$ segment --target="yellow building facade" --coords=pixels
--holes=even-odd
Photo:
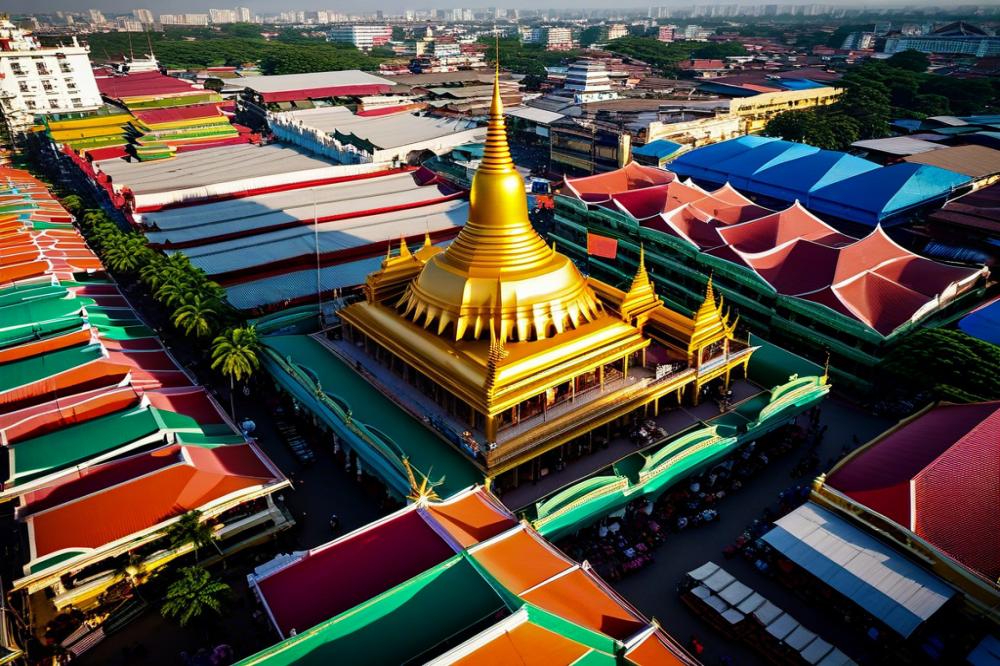
[[[638,414],[655,415],[664,399],[696,401],[701,387],[717,379],[728,382],[731,372],[748,362],[753,349],[735,339],[735,322],[726,317],[710,286],[702,307],[691,317],[664,308],[642,263],[627,291],[583,276],[570,259],[545,242],[533,229],[528,218],[524,183],[511,161],[498,85],[495,81],[484,157],[471,185],[469,221],[447,249],[436,248],[428,241],[414,253],[402,243],[366,281],[365,300],[341,308],[339,336],[359,370],[372,361],[391,373],[396,385],[390,396],[412,412],[418,401],[430,420],[443,420],[462,430],[462,449],[490,478],[501,477],[507,486],[534,475],[531,465],[539,456],[572,442],[591,441],[595,431],[607,425],[606,435]]]
[[[807,109],[832,104],[841,93],[842,89],[827,86],[813,89],[764,93],[747,97],[733,99],[730,104],[730,113],[738,117],[741,134],[750,134],[762,131],[769,120],[786,111]]]

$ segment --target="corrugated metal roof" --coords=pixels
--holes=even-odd
[[[1000,173],[1000,151],[990,147],[979,145],[965,145],[952,147],[940,147],[934,151],[905,157],[904,161],[914,163],[935,166],[975,178],[981,178]]]
[[[401,236],[414,236],[428,230],[432,233],[438,230],[463,226],[466,220],[468,203],[464,201],[451,201],[428,206],[318,224],[319,253],[327,253],[390,241]],[[204,270],[210,275],[215,275],[252,268],[295,257],[314,253],[317,249],[312,225],[303,226],[190,248],[184,252],[193,265]]]
[[[393,81],[358,70],[343,70],[297,74],[257,76],[234,79],[228,83],[241,85],[260,93],[306,90],[312,88],[322,88],[342,86],[375,85],[381,85],[392,86],[397,85]]]
[[[766,542],[804,569],[849,598],[902,636],[906,638],[957,592],[932,574],[925,571],[882,542],[853,526],[831,512],[812,504],[806,504],[777,521],[774,528],[762,537]]]
[[[505,115],[516,117],[542,124],[549,124],[564,117],[564,114],[559,113],[536,107],[523,106],[505,109]]]
[[[316,270],[307,269],[276,276],[272,276],[235,285],[227,289],[228,300],[234,307],[243,310],[300,299],[316,293]],[[320,272],[320,285],[323,292],[351,287],[363,284],[368,274],[378,270],[383,260],[382,255],[322,268]],[[440,247],[446,247],[450,242],[436,244]]]
[[[908,136],[899,136],[878,139],[862,140],[851,143],[852,147],[893,155],[907,156],[945,148],[940,144]]]

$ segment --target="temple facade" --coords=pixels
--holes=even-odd
[[[447,250],[426,243],[415,252],[402,243],[366,281],[365,300],[340,309],[338,325],[326,331],[325,344],[386,395],[472,459],[488,478],[507,488],[539,475],[542,455],[579,455],[614,436],[637,417],[654,416],[663,407],[697,401],[706,385],[727,385],[734,369],[745,369],[753,349],[735,338],[735,320],[728,316],[709,285],[700,308],[690,317],[663,307],[641,259],[630,283],[620,288],[582,275],[573,262],[539,237],[528,220],[524,183],[510,157],[499,90],[495,82],[484,157],[472,183],[468,223]]]

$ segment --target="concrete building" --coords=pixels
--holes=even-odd
[[[93,75],[87,47],[80,46],[74,38],[72,46],[44,47],[30,33],[21,30],[5,19],[0,22],[0,38],[6,47],[0,53],[0,107],[6,132],[14,138],[30,127],[38,115],[93,111],[103,104]]]
[[[238,19],[236,11],[232,9],[209,9],[209,19],[212,24],[224,24],[236,22]]]
[[[387,25],[340,25],[332,27],[328,35],[328,41],[350,43],[362,50],[368,50],[374,47],[386,44],[392,38],[392,27]]]
[[[136,20],[145,25],[150,25],[155,22],[153,13],[148,9],[143,9],[134,9],[132,13]]]
[[[608,26],[607,37],[608,41],[628,36],[629,32],[628,27],[624,24],[612,24]]]
[[[663,42],[670,42],[674,41],[677,28],[673,25],[665,25],[658,28],[657,40]]]
[[[733,99],[730,104],[730,112],[739,118],[742,133],[755,133],[761,131],[770,119],[785,111],[792,110],[799,110],[832,104],[841,92],[838,88],[826,86],[817,88],[774,92]]]
[[[253,21],[253,14],[251,9],[247,7],[237,7],[236,10],[238,21],[241,22],[248,23]]]
[[[572,32],[570,28],[552,27],[544,28],[544,37],[540,41],[546,45],[547,50],[569,50],[573,48],[573,43]]]

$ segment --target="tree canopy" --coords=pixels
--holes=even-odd
[[[974,402],[1000,399],[1000,346],[982,341],[957,330],[945,329],[922,329],[905,338],[887,354],[881,364],[886,386],[901,386],[914,393],[929,391],[935,398],[955,402]]]
[[[889,66],[921,73],[925,72],[930,65],[930,61],[927,55],[914,49],[909,49],[893,54],[886,62]]]
[[[609,51],[631,57],[645,62],[661,73],[672,73],[675,69],[678,62],[691,58],[695,51],[708,48],[704,43],[689,41],[678,41],[666,43],[650,37],[624,37],[608,43],[607,47]],[[718,56],[699,56],[703,57],[720,57]]]
[[[260,27],[237,24],[226,31],[196,30],[146,34],[119,32],[91,34],[88,39],[92,57],[98,60],[119,58],[124,55],[146,53],[151,45],[158,60],[166,67],[181,69],[197,69],[212,66],[238,66],[248,62],[257,63],[265,74],[282,74],[351,69],[375,70],[383,58],[376,54],[364,54],[350,44],[327,42],[321,39],[306,37],[295,31],[285,31],[274,41],[266,41],[260,35]]]

